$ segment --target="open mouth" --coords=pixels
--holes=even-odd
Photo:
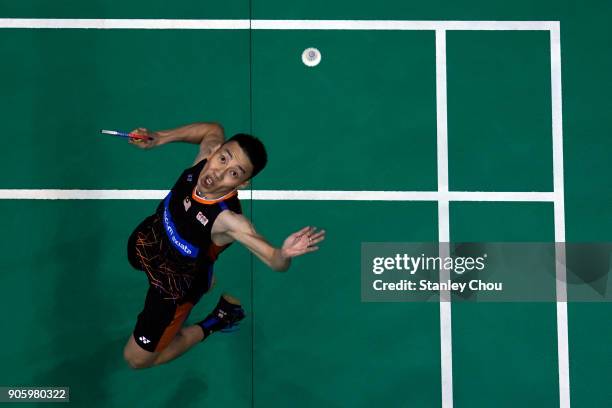
[[[210,186],[213,185],[213,179],[211,177],[207,176],[206,175],[204,182],[206,186]]]

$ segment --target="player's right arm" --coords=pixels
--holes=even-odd
[[[128,142],[140,148],[147,149],[169,143],[176,142],[182,142],[201,145],[199,151],[194,163],[196,163],[212,154],[225,140],[223,127],[219,123],[211,122],[198,122],[173,129],[158,131],[151,131],[145,128],[138,128],[133,130],[132,133],[144,136],[149,136],[150,140],[130,138]]]

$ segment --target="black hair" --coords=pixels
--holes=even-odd
[[[258,138],[248,134],[242,133],[237,133],[230,138],[223,144],[233,141],[237,142],[249,159],[253,167],[253,170],[250,178],[255,176],[267,165],[267,153],[263,144]]]

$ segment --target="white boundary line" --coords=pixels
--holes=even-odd
[[[0,28],[18,28],[33,29],[37,28],[56,29],[191,29],[199,30],[220,29],[234,30],[238,29],[247,30],[251,27],[255,30],[354,30],[508,30],[541,30],[545,31],[552,30],[559,23],[555,21],[415,21],[393,20],[255,20],[241,19],[237,20],[209,19],[41,19],[1,18],[0,23]]]
[[[564,193],[563,137],[562,122],[562,94],[561,61],[560,28],[557,24],[550,32],[551,72],[552,127],[553,145],[553,180],[555,197],[554,206],[554,217],[556,252],[556,267],[557,331],[559,390],[561,408],[570,408],[570,402],[569,344],[568,339],[567,293],[566,280],[565,257],[565,226]]]
[[[242,30],[249,30],[249,20],[204,20],[182,19],[35,19],[5,18],[0,20],[0,28],[48,29],[144,29],[167,30],[171,29],[188,30],[209,30],[213,29]]]
[[[436,106],[437,128],[437,167],[438,195],[443,196],[448,196],[448,139],[447,116],[447,78],[446,55],[446,31],[438,28],[435,32],[436,80]],[[450,291],[440,290],[440,300],[439,305],[440,325],[441,385],[442,408],[453,408],[452,336],[452,308]],[[450,240],[450,225],[449,200],[441,197],[438,201],[438,226],[439,256],[443,259],[450,256],[449,244]],[[439,278],[440,282],[447,282],[450,278],[450,270],[441,268]]]
[[[294,200],[339,201],[473,201],[480,202],[484,201],[493,202],[554,202],[554,193],[550,192],[447,192],[425,191],[343,191],[307,190],[239,190],[239,198],[243,200],[281,200],[290,201]],[[99,190],[89,189],[0,189],[0,200],[21,200],[25,199],[38,200],[145,200],[159,200],[166,196],[168,190],[135,190],[103,189]]]
[[[558,21],[408,21],[386,20],[190,20],[164,19],[24,19],[2,18],[0,22],[0,28],[37,29],[168,29],[293,30],[436,30],[436,49],[438,140],[438,192],[404,191],[301,191],[266,190],[240,191],[240,199],[269,200],[343,200],[366,201],[438,201],[439,242],[450,242],[449,201],[501,201],[554,202],[555,241],[559,243],[565,243],[562,116],[560,25]],[[448,168],[446,122],[446,73],[445,30],[544,30],[550,32],[553,147],[553,170],[554,192],[448,192]],[[565,249],[563,244],[557,247],[557,321],[560,407],[570,408],[568,328],[565,275]],[[100,190],[4,189],[0,192],[0,199],[159,199],[167,193],[163,190]],[[442,404],[444,408],[452,407],[452,357],[451,302],[440,302],[441,353],[442,367]]]

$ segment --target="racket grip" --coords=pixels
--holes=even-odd
[[[141,135],[133,134],[135,133],[130,133],[120,132],[126,137],[138,139],[147,140],[153,140],[153,138],[151,137]]]

